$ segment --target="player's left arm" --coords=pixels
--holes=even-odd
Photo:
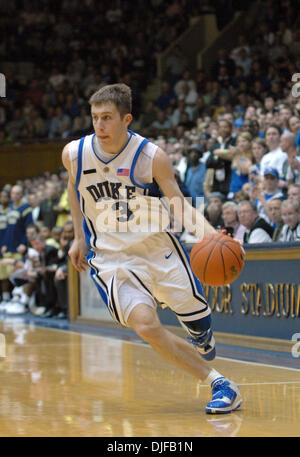
[[[153,176],[163,193],[164,197],[168,199],[168,201],[172,203],[170,207],[174,217],[180,223],[191,233],[195,235],[201,240],[205,234],[213,233],[217,233],[216,231],[200,212],[191,205],[183,195],[174,176],[174,171],[171,163],[166,153],[162,149],[158,148],[153,161]],[[197,225],[195,227],[195,221],[197,221]]]

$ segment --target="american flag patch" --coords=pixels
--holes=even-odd
[[[117,169],[117,176],[129,176],[129,169],[125,168],[121,168]]]

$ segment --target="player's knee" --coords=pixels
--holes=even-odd
[[[148,342],[149,342],[153,341],[157,339],[158,331],[158,329],[156,325],[152,325],[148,323],[139,323],[135,328],[136,333],[144,340]]]
[[[158,338],[161,325],[159,320],[156,315],[154,310],[146,310],[146,312],[140,312],[137,310],[132,312],[128,320],[129,326],[132,327],[135,332],[144,340],[149,342]]]

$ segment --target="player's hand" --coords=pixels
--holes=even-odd
[[[84,240],[83,239],[79,239],[79,240],[74,239],[74,240],[68,252],[69,255],[72,263],[75,268],[78,272],[82,272],[85,271],[87,264],[86,260],[85,260],[88,249],[86,244]]]

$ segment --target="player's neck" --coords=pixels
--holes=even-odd
[[[117,154],[123,149],[127,142],[130,135],[128,131],[126,130],[123,134],[119,136],[116,140],[111,142],[108,144],[103,144],[103,142],[100,142],[96,136],[96,139],[97,143],[100,149],[105,153],[115,155]]]

